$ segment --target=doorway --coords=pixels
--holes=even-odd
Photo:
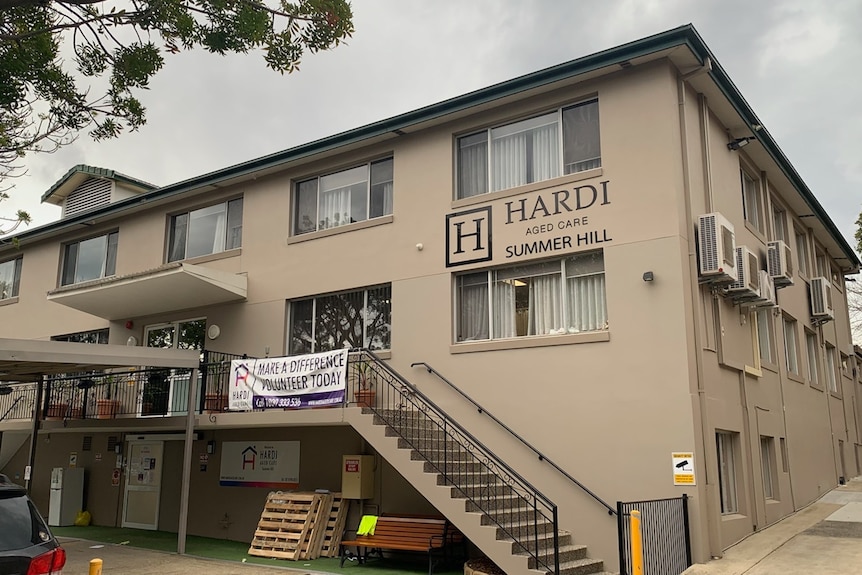
[[[190,383],[190,370],[157,370],[149,373],[143,383],[138,412],[142,416],[184,415],[187,411],[188,387]],[[169,349],[190,349],[203,350],[205,340],[206,318],[201,318],[146,326],[145,331],[145,347]],[[199,404],[199,396],[195,404]],[[198,384],[198,395],[200,389]]]
[[[123,509],[121,526],[149,530],[156,530],[158,526],[159,506],[161,491],[164,441],[137,441],[133,440],[128,443],[127,462],[126,468],[127,476],[125,485]]]

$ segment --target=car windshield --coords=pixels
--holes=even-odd
[[[43,542],[50,537],[37,512],[24,495],[5,497],[0,492],[0,552],[26,548]]]

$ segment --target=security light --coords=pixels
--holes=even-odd
[[[732,151],[737,150],[747,145],[751,141],[756,139],[754,136],[749,137],[737,138],[727,144],[728,149]]]

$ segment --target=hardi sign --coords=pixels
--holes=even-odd
[[[219,485],[226,486],[261,487],[280,489],[299,489],[299,465],[300,445],[299,441],[252,441],[250,442],[224,442],[222,449]]]

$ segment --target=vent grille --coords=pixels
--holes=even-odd
[[[116,450],[116,446],[120,443],[119,442],[118,436],[109,436],[108,438],[107,447],[107,451],[109,452],[113,452]]]
[[[65,201],[64,212],[64,217],[66,217],[98,207],[106,205],[110,203],[112,184],[111,180],[104,179],[90,178],[69,194]]]
[[[82,451],[86,452],[88,451],[92,451],[92,443],[93,437],[88,435],[83,437],[82,447]]]
[[[717,228],[714,215],[702,216],[700,229],[701,233],[702,259],[703,270],[715,270],[719,269],[718,259],[716,251],[717,244],[715,232]]]

